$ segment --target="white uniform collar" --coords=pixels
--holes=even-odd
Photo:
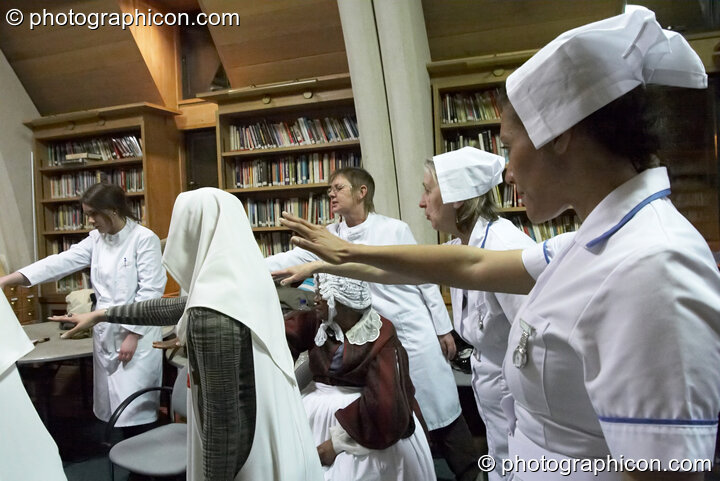
[[[108,244],[122,244],[128,237],[137,224],[134,220],[126,217],[125,220],[125,224],[122,229],[121,229],[114,234],[100,234],[103,238]]]
[[[342,239],[350,241],[363,238],[365,233],[372,223],[372,219],[377,215],[371,211],[362,223],[352,227],[348,226],[345,220],[339,223],[338,228],[338,234]]]
[[[606,240],[621,228],[643,207],[653,200],[667,196],[670,192],[670,183],[665,166],[645,170],[615,189],[596,206],[584,221],[576,235],[576,242],[590,248]]]
[[[469,239],[469,245],[474,246],[479,246],[484,244],[485,239],[489,222],[488,220],[479,216],[474,226]]]

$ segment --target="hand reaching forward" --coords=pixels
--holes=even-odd
[[[343,240],[329,232],[325,227],[313,224],[284,211],[280,220],[281,224],[293,230],[297,235],[291,238],[292,243],[317,255],[321,258],[333,264],[340,264],[349,260],[349,255],[353,245]]]
[[[71,338],[78,333],[91,328],[96,324],[104,320],[106,310],[102,309],[87,313],[77,314],[71,314],[56,316],[52,316],[48,318],[50,321],[61,322],[70,322],[75,324],[75,327],[61,335],[61,338],[66,339]]]

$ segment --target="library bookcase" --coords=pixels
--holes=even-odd
[[[499,138],[500,124],[500,96],[505,81],[514,69],[531,56],[533,51],[521,52],[431,63],[427,66],[431,76],[433,103],[434,151],[439,154],[470,145],[508,158]],[[573,211],[569,211],[550,221],[540,224],[531,224],[526,215],[526,210],[516,193],[514,186],[504,182],[491,191],[500,213],[538,242],[558,234],[576,230],[579,226],[579,220]],[[448,240],[441,235],[440,241]]]
[[[144,225],[151,229],[161,238],[166,237],[174,199],[180,191],[180,173],[178,161],[179,135],[172,118],[180,112],[147,103],[139,103],[120,106],[42,117],[24,124],[33,131],[34,184],[38,259],[63,251],[87,236],[90,228],[80,206],[79,197],[86,188],[101,180],[121,185],[127,193],[132,207]],[[41,304],[63,304],[65,293],[84,286],[83,273],[78,273],[53,283],[41,285]]]
[[[335,75],[314,79],[221,91],[198,96],[218,104],[217,121],[218,182],[220,188],[234,194],[242,201],[263,255],[267,256],[290,249],[290,231],[279,223],[280,213],[285,210],[315,223],[330,223],[333,219],[327,194],[329,176],[335,169],[348,166],[361,166],[361,150],[349,75]]]

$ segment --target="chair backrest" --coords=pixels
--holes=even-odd
[[[312,380],[313,375],[310,369],[308,353],[306,352],[302,353],[295,364],[295,374],[298,385],[299,390],[302,391]]]
[[[188,367],[184,365],[178,372],[173,388],[171,399],[171,405],[173,416],[176,414],[187,419],[188,372]]]

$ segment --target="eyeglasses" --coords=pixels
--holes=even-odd
[[[333,185],[328,188],[327,193],[329,195],[333,193],[337,193],[341,191],[347,187],[351,188],[353,187],[349,184],[335,184],[337,185]]]

